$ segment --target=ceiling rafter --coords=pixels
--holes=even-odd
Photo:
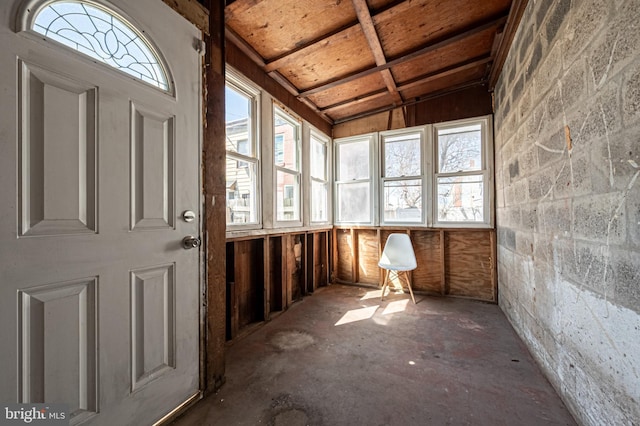
[[[366,1],[367,0],[352,0],[353,5],[361,27],[374,58],[377,66],[381,66],[387,63],[385,55]],[[396,83],[390,69],[384,69],[380,71],[383,80],[394,102],[400,104],[403,100],[396,86]]]
[[[457,32],[454,34],[438,40],[429,42],[409,53],[392,60],[388,61],[384,64],[332,80],[299,92],[301,97],[307,97],[313,94],[327,90],[335,87],[370,75],[417,58],[435,50],[442,48],[491,28],[498,27],[504,24],[507,19],[507,15],[502,15],[482,22]]]
[[[404,107],[447,95],[473,87],[485,85],[488,83],[487,80],[481,80],[461,84],[449,87],[439,91],[431,92],[430,94],[418,97],[410,100],[404,101],[402,105],[396,106],[391,105],[376,109],[333,120],[333,124],[336,125],[350,121],[374,115],[380,113],[389,111],[398,107]]]
[[[431,73],[420,76],[408,82],[398,85],[397,88],[400,91],[405,90],[442,78],[491,62],[494,59],[489,55],[484,55],[449,66]],[[319,108],[320,112],[328,112],[337,109],[377,99],[387,94],[386,89],[378,90],[353,98],[342,101],[325,107]]]

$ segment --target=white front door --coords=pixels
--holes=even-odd
[[[126,62],[124,71],[95,59],[85,47],[78,47],[83,53],[23,27],[31,25],[35,12],[53,1],[0,1],[0,320],[0,403],[68,403],[72,424],[137,425],[153,423],[199,391],[199,357],[200,249],[184,249],[183,237],[200,235],[200,133],[201,59],[195,48],[201,33],[160,0],[112,0],[88,5],[104,13],[101,4],[137,29],[137,34],[148,40],[160,63],[154,70],[166,68],[167,86],[157,87],[139,72],[140,52],[130,41],[136,34],[107,18],[85,18],[88,28],[63,28],[67,19],[49,18],[51,32],[78,31],[86,42],[102,48],[101,57]],[[196,213],[194,221],[183,220],[182,212],[188,210]],[[48,10],[63,17],[65,8]]]

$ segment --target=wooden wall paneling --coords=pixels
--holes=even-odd
[[[446,277],[451,295],[468,297],[495,302],[495,292],[492,281],[492,256],[493,250],[491,246],[490,230],[485,231],[467,230],[446,231],[445,257],[446,267]]]
[[[348,229],[336,229],[335,232],[335,272],[335,276],[336,280],[346,282],[354,282],[352,251],[352,232]]]
[[[237,333],[237,301],[235,295],[235,242],[226,242],[226,293],[225,310],[226,314],[224,324],[225,322],[225,340],[231,340]]]
[[[417,261],[417,267],[412,274],[413,279],[412,281],[414,290],[423,291],[431,293],[442,294],[442,282],[444,269],[442,262],[440,232],[431,230],[416,230],[411,232],[411,237]]]
[[[290,271],[292,286],[291,302],[299,300],[306,294],[305,263],[305,234],[294,234],[292,237],[292,247],[291,245],[292,253],[292,268]]]
[[[312,272],[309,274],[313,276],[313,285],[314,291],[320,287],[326,286],[328,283],[328,231],[321,231],[313,234],[314,246],[314,250],[312,260]]]
[[[283,269],[283,283],[285,295],[285,303],[284,310],[292,303],[292,281],[291,274],[294,269],[294,264],[295,260],[293,256],[293,246],[291,234],[284,234],[282,237],[282,253],[284,266]]]
[[[486,85],[482,85],[460,90],[456,92],[443,95],[407,106],[408,116],[412,118],[413,122],[406,123],[409,126],[415,126],[442,122],[493,114],[491,96]]]
[[[270,271],[271,267],[270,238],[267,236],[261,239],[263,247],[263,274],[264,278],[263,289],[263,316],[264,320],[268,320],[270,316],[271,286],[272,288],[271,280],[272,276]]]
[[[352,228],[350,231],[351,237],[351,271],[352,281],[356,283],[359,282],[360,276],[359,278],[358,257],[358,237],[357,230]]]
[[[313,233],[307,233],[305,236],[305,259],[304,263],[305,267],[305,294],[309,294],[314,292],[315,288],[314,260],[315,250],[315,239]]]
[[[377,230],[366,230],[362,229],[357,231],[357,243],[358,263],[357,261],[358,271],[359,283],[378,284],[379,282],[379,269],[378,265],[379,255],[379,251],[378,234]]]
[[[280,236],[271,236],[268,238],[269,244],[269,249],[268,278],[269,286],[269,314],[283,310],[286,305],[286,291],[283,291],[283,280],[285,264],[283,262],[282,252],[283,238]]]
[[[449,289],[448,284],[446,278],[446,274],[445,251],[445,231],[440,229],[439,234],[439,240],[440,248],[439,246],[440,255],[439,264],[440,262],[441,280],[441,294],[444,295],[449,294]]]
[[[235,242],[235,295],[237,302],[237,310],[238,331],[251,324],[264,320],[264,244],[262,238]]]
[[[490,237],[491,251],[491,284],[493,291],[493,301],[498,302],[497,267],[497,246],[496,231],[492,229],[489,233]]]

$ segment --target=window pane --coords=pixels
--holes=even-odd
[[[311,138],[311,168],[310,173],[311,177],[318,178],[316,179],[326,180],[326,159],[327,145],[312,135]]]
[[[252,163],[239,161],[231,157],[227,157],[226,168],[227,208],[227,224],[236,224],[257,223],[257,202],[256,198],[257,188],[256,164]]]
[[[140,80],[164,90],[169,89],[167,76],[161,62],[146,40],[131,25],[115,15],[110,14],[106,9],[97,8],[87,3],[74,1],[52,3],[44,7],[35,18],[32,29],[37,32],[103,63],[107,64]]]
[[[476,124],[462,127],[438,130],[438,169],[440,173],[452,173],[464,171],[476,171],[482,169],[481,150],[482,145],[481,124]]]
[[[226,150],[239,153],[250,156],[254,156],[253,148],[249,142],[251,135],[251,109],[252,103],[251,98],[227,85],[225,89],[226,143]]]
[[[364,141],[342,144],[337,145],[339,162],[338,169],[338,180],[345,181],[359,179],[369,179],[369,140]]]
[[[370,222],[370,187],[368,182],[360,183],[347,183],[338,185],[338,221],[343,222]]]
[[[327,200],[328,191],[327,190],[327,184],[320,182],[312,181],[311,194],[312,198],[311,207],[311,220],[314,222],[325,222],[328,220],[327,209],[328,205]]]
[[[483,214],[484,210],[483,175],[473,175],[471,176],[462,176],[442,178],[438,178],[437,184],[438,202],[438,221],[465,222],[483,222],[484,219]]]
[[[422,184],[421,180],[401,180],[399,181],[386,181],[383,188],[384,198],[384,221],[388,222],[392,221],[405,222],[422,222]]]
[[[274,159],[276,165],[292,170],[299,171],[299,162],[300,158],[299,151],[299,126],[293,118],[287,119],[283,117],[284,113],[281,111],[275,114],[274,119],[275,149],[276,153]]]
[[[421,147],[420,134],[411,134],[392,137],[387,137],[384,139],[385,169],[385,177],[421,176]]]
[[[296,221],[300,219],[299,208],[299,180],[297,175],[280,171],[277,171],[276,176],[276,217],[278,221]]]

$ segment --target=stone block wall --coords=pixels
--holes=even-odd
[[[499,304],[581,425],[640,425],[640,0],[530,0],[494,93],[495,107],[496,197],[498,249]]]

